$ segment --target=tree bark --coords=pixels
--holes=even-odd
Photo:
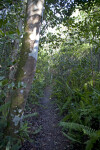
[[[26,8],[25,27],[25,34],[23,38],[22,47],[20,55],[20,58],[17,70],[15,74],[15,79],[16,87],[20,84],[20,88],[17,88],[7,97],[6,101],[10,101],[10,110],[8,116],[8,127],[7,129],[9,134],[15,137],[18,132],[19,126],[20,128],[20,123],[22,119],[26,101],[28,96],[29,91],[30,91],[33,78],[35,74],[37,58],[39,41],[39,37],[42,15],[44,0],[27,0]]]
[[[98,59],[98,72],[100,72],[100,54],[99,52]]]

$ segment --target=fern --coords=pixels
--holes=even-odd
[[[37,117],[38,115],[38,113],[37,112],[33,112],[35,113],[28,114],[23,117],[25,119],[31,117]]]
[[[62,120],[62,122],[63,122],[71,118],[71,114],[67,114]]]
[[[10,102],[5,104],[4,104],[0,106],[0,111],[5,119],[6,119],[7,116],[9,111],[10,106]]]
[[[87,146],[86,144],[86,150],[91,150],[93,148],[93,144],[96,143],[97,140],[100,139],[100,130],[99,130],[97,131],[96,131],[90,135],[90,139],[86,142]]]
[[[87,146],[86,144],[86,150],[92,150],[93,145],[100,137],[100,130],[97,130],[97,131],[89,127],[76,123],[68,122],[69,123],[65,122],[60,122],[60,127],[61,125],[64,129],[68,128],[67,129],[79,131],[84,131],[82,132],[90,137],[90,139],[86,142]],[[74,140],[75,141],[75,139],[73,139],[73,138],[68,136],[68,135],[64,133],[64,135],[68,138],[73,141]]]
[[[93,137],[89,139],[86,143],[87,145],[86,146],[86,150],[92,150],[93,146],[93,145],[96,141],[97,139]]]
[[[100,130],[96,131],[95,132],[90,134],[90,139],[86,142],[87,146],[86,144],[86,150],[92,150],[94,142],[95,144],[97,140],[100,139]]]
[[[73,123],[67,122],[69,123],[65,122],[60,122],[60,126],[63,126],[66,130],[66,128],[75,130],[79,131],[83,131],[85,135],[86,134],[88,135],[91,136],[97,132],[98,131],[96,131],[93,129],[83,125],[77,123]]]
[[[42,127],[40,126],[39,128],[35,130],[33,134],[35,135],[39,133],[41,131]]]
[[[64,132],[62,132],[64,136],[71,140],[71,141],[81,143],[81,142],[77,140],[70,135],[69,135]]]
[[[68,97],[66,102],[63,104],[62,108],[63,112],[68,106],[71,102],[71,99],[73,98],[69,97]]]

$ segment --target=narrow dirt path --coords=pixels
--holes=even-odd
[[[66,139],[62,134],[61,129],[58,124],[59,124],[60,119],[61,119],[58,113],[57,107],[54,103],[52,99],[50,98],[51,94],[51,89],[50,87],[46,87],[46,88],[44,92],[44,96],[45,97],[41,98],[40,102],[41,106],[39,109],[39,116],[40,116],[38,120],[37,119],[37,124],[42,127],[42,128],[37,138],[39,144],[36,145],[38,145],[36,150],[69,150],[68,146],[69,144],[68,140],[66,140]]]
[[[61,129],[59,126],[59,121],[61,120],[61,116],[59,114],[58,109],[55,103],[54,104],[54,100],[50,98],[52,91],[50,87],[46,87],[44,91],[44,97],[42,97],[39,101],[40,105],[36,108],[37,107],[31,104],[29,106],[30,109],[27,112],[26,110],[26,114],[31,114],[35,112],[38,112],[39,114],[36,118],[32,117],[29,117],[27,120],[30,128],[29,130],[31,142],[29,140],[25,142],[20,150],[70,150],[70,144],[68,140],[63,136]],[[37,132],[35,135],[34,133],[37,131]]]

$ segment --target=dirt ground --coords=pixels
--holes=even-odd
[[[32,120],[32,116],[28,121],[30,125],[31,123],[30,134],[31,138],[34,142],[33,143],[28,141],[25,142],[21,150],[69,150],[70,144],[68,140],[63,136],[61,129],[59,126],[59,122],[61,119],[61,118],[58,112],[58,109],[52,98],[51,100],[51,93],[52,91],[50,87],[46,87],[46,89],[44,91],[44,97],[42,97],[39,101],[40,104],[36,111],[38,111],[39,114],[37,118],[34,120],[34,117]],[[37,135],[31,134],[35,132],[33,131],[37,131]],[[31,110],[32,112],[32,109]],[[33,110],[34,112],[34,109]]]

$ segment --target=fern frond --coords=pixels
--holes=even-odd
[[[76,123],[68,122],[69,123],[65,122],[60,122],[60,126],[64,127],[66,129],[67,128],[73,130],[79,131],[83,131],[85,135],[86,134],[90,136],[94,136],[92,135],[96,133],[96,131],[95,130],[86,126]]]
[[[38,115],[38,113],[37,112],[33,112],[35,113],[25,115],[23,118],[25,119],[31,117],[37,117]]]
[[[89,138],[91,139],[86,142],[87,146],[86,144],[86,150],[92,150],[93,146],[93,145],[96,141],[98,139],[91,137],[93,138]]]
[[[81,143],[81,142],[75,139],[64,132],[62,132],[64,136],[68,138],[70,140],[74,142],[76,142]]]
[[[60,122],[60,126],[62,126],[65,130],[66,128],[71,129],[81,131],[80,124],[67,122]]]
[[[9,112],[10,106],[11,103],[9,102],[0,106],[0,111],[5,119],[6,119],[7,116]]]
[[[65,110],[70,103],[70,102],[72,98],[70,97],[68,97],[67,101],[63,104],[62,109],[63,110]]]
[[[66,128],[69,129],[79,131],[84,131],[82,132],[90,137],[90,139],[86,142],[87,146],[86,144],[86,150],[92,150],[93,146],[93,145],[100,137],[100,130],[97,130],[97,131],[89,127],[76,123],[68,122],[69,123],[65,122],[60,122],[60,126],[62,126],[65,130]],[[72,140],[75,140],[73,139],[64,133],[64,135],[68,138]]]
[[[67,114],[62,120],[62,122],[64,122],[70,118],[71,118],[71,114]]]

